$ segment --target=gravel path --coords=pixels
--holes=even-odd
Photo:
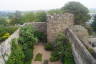
[[[48,64],[63,64],[59,61],[55,62],[50,62],[49,60],[51,53],[50,51],[46,51],[44,48],[44,45],[42,44],[37,44],[39,45],[35,45],[34,48],[33,54],[34,54],[32,61],[32,64],[43,64],[44,60],[48,60],[49,61]],[[35,57],[38,53],[41,53],[42,55],[42,61],[34,61]]]

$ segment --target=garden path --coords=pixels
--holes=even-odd
[[[48,60],[49,61],[48,64],[63,64],[59,61],[55,62],[50,62],[49,60],[51,53],[50,51],[46,51],[44,48],[44,45],[40,43],[40,44],[34,46],[34,48],[33,55],[34,55],[32,60],[32,64],[43,64],[44,60]],[[42,61],[33,61],[35,60],[35,56],[39,53],[43,54],[42,55]]]

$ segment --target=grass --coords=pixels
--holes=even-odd
[[[35,61],[42,61],[42,54],[40,53],[38,53],[35,58]]]

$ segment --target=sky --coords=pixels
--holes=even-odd
[[[60,8],[64,6],[64,5],[70,1],[76,1],[81,3],[87,7],[90,8],[96,8],[96,0],[0,0],[0,10],[14,10],[25,11],[38,10],[46,10]]]

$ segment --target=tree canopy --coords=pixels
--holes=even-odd
[[[83,24],[87,21],[89,20],[90,16],[88,15],[89,11],[88,8],[87,8],[83,5],[81,3],[72,1],[72,2],[67,3],[63,8],[62,6],[62,11],[64,12],[68,12],[74,14],[75,22],[75,24]]]

